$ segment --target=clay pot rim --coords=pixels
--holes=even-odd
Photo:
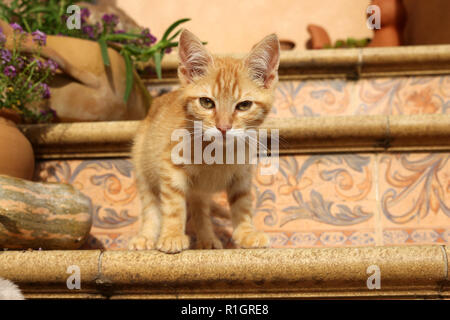
[[[295,49],[296,45],[297,44],[293,41],[288,39],[279,39],[280,45],[281,48],[284,45],[289,47],[288,49],[284,49],[285,51],[289,51]]]
[[[14,123],[14,125],[17,125],[21,123],[22,121],[22,119],[18,112],[14,110],[7,108],[0,108],[0,118],[2,118],[10,122]]]

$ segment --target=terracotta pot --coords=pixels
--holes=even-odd
[[[31,144],[28,140],[17,127],[16,123],[10,119],[13,117],[10,113],[5,112],[5,109],[0,109],[0,174],[6,175],[18,178],[31,180],[33,176],[35,163],[34,153]]]
[[[370,47],[397,46],[402,45],[403,39],[403,32],[406,24],[407,16],[407,12],[402,0],[372,0],[370,4],[379,6],[380,10],[380,29],[374,29],[374,36],[369,46]]]
[[[107,68],[104,64],[98,42],[62,36],[48,36],[46,46],[42,48],[41,55],[57,62],[61,70],[50,84],[51,98],[42,102],[43,106],[51,108],[55,110],[59,119],[64,122],[87,121],[138,120],[144,118],[151,103],[150,95],[135,71],[133,80],[134,84],[128,101],[124,103],[124,97],[126,85],[126,70],[124,58],[114,49],[109,48],[108,53],[111,65]],[[14,45],[12,40],[13,29],[5,22],[0,20],[0,26],[8,39],[6,46],[10,48]],[[34,53],[39,50],[32,40],[31,36],[27,36],[22,47],[24,51]]]
[[[296,45],[295,42],[292,41],[287,39],[280,39],[279,41],[280,45],[280,49],[284,51],[289,51],[294,49]]]
[[[57,75],[49,84],[52,93],[49,107],[56,111],[59,119],[64,122],[71,121],[101,121],[124,120],[139,120],[144,118],[150,105],[150,96],[137,73],[134,73],[133,88],[128,101],[124,103],[124,97],[126,85],[126,69],[124,59],[116,50],[109,48],[108,53],[110,61],[110,67],[105,67],[98,42],[67,37],[49,36],[47,40],[47,47],[52,49],[59,55],[66,58],[76,68],[89,72],[94,75],[98,82],[97,86],[76,81],[65,73]]]
[[[331,46],[331,40],[327,32],[323,27],[316,25],[311,24],[307,26],[307,30],[311,37],[308,41],[306,45],[308,49],[322,49],[327,46]]]

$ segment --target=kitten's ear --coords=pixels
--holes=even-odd
[[[266,88],[270,88],[277,83],[278,77],[278,70],[280,58],[280,47],[278,38],[275,34],[271,34],[255,45],[245,60],[252,79]]]
[[[184,29],[180,36],[178,50],[180,64],[178,70],[178,74],[181,81],[185,83],[189,83],[206,74],[208,65],[214,61],[212,57],[205,48],[200,40],[188,30]]]

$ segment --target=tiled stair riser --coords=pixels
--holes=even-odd
[[[267,231],[272,237],[274,247],[368,246],[372,245],[449,243],[450,237],[450,174],[449,154],[398,154],[392,155],[354,154],[281,157],[280,170],[273,176],[256,176],[254,180],[254,222],[259,229]],[[125,248],[128,238],[138,230],[140,205],[134,180],[134,172],[129,159],[47,161],[39,164],[39,171],[47,176],[46,181],[71,183],[92,199],[94,219],[91,242],[87,247]],[[232,246],[229,239],[231,229],[229,221],[214,217],[216,231],[228,247]],[[216,201],[226,205],[225,195],[218,195]],[[433,163],[429,167],[423,164],[428,161]]]
[[[254,218],[256,226],[272,235],[272,247],[302,247],[365,246],[399,244],[437,244],[450,242],[450,162],[448,153],[421,153],[373,154],[346,154],[282,156],[279,169],[274,176],[256,176],[254,180],[255,213]],[[450,76],[434,77],[414,77],[371,79],[364,79],[357,81],[333,80],[288,81],[279,84],[271,117],[284,118],[312,116],[378,114],[450,114]],[[140,205],[134,180],[134,172],[129,159],[101,159],[97,160],[61,160],[43,161],[38,164],[36,179],[71,183],[92,199],[94,219],[93,234],[84,248],[125,249],[129,238],[138,230]],[[227,247],[234,247],[229,239],[231,230],[229,221],[214,218],[216,230]],[[174,89],[174,85],[148,88],[153,95]],[[217,201],[226,205],[224,195],[218,195]]]
[[[409,77],[362,79],[354,81],[342,79],[320,80],[288,81],[280,82],[276,91],[276,99],[270,117],[285,118],[311,116],[372,115],[381,114],[386,115],[437,114],[450,114],[450,75],[443,76]],[[150,91],[153,96],[170,91],[178,87],[177,85],[150,86]]]

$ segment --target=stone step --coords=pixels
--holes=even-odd
[[[119,299],[186,299],[205,298],[210,299],[263,298],[318,298],[327,299],[340,298],[431,299],[450,299],[450,284],[447,272],[449,265],[447,257],[450,252],[449,246],[419,246],[397,247],[300,249],[193,250],[171,255],[153,251],[107,251],[93,250],[77,251],[3,252],[0,256],[0,275],[16,283],[28,299],[100,299],[104,298]],[[79,290],[69,289],[68,285],[75,285],[78,278],[80,282]]]

